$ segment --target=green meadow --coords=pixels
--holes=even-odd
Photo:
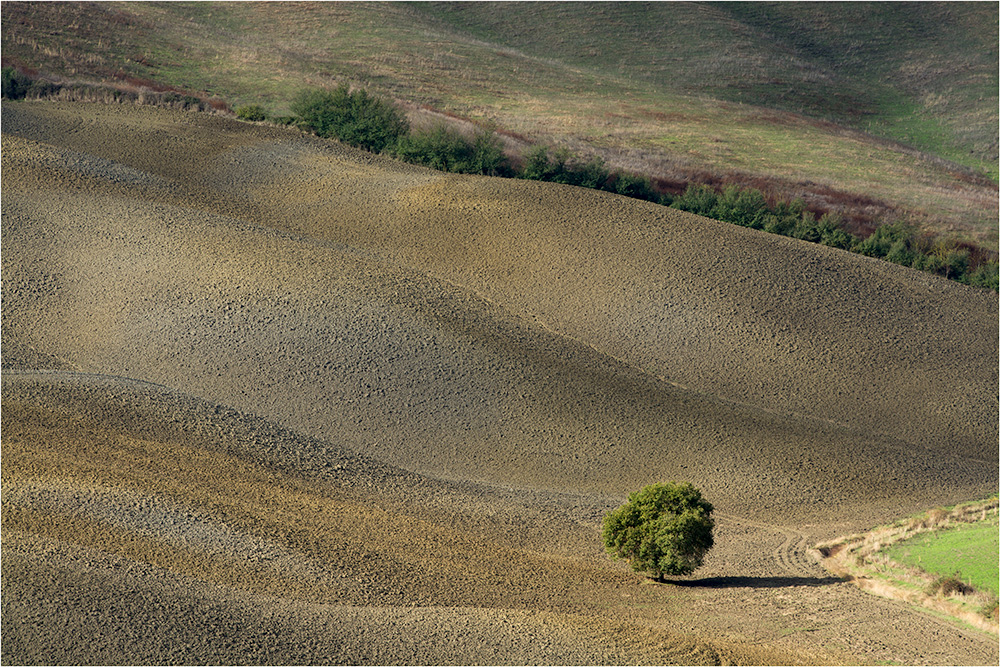
[[[960,524],[937,531],[922,534],[893,545],[886,553],[891,559],[902,564],[917,567],[929,573],[941,576],[957,575],[961,580],[977,589],[999,595],[998,580],[1000,576],[1000,537],[998,517],[995,513],[982,520],[971,523]]]

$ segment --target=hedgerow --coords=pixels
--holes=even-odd
[[[550,155],[547,148],[539,145],[532,148],[526,156],[526,165],[520,177],[527,179],[545,181],[594,189],[605,189],[611,175],[600,158],[596,157],[588,162],[581,162],[563,148]]]
[[[705,184],[691,183],[683,194],[672,196],[658,192],[646,176],[610,170],[598,156],[585,162],[565,149],[552,150],[540,144],[529,149],[523,157],[523,165],[517,170],[505,157],[498,139],[493,131],[478,131],[472,140],[443,125],[411,133],[402,113],[389,102],[360,90],[351,92],[345,85],[333,91],[310,91],[302,94],[291,107],[300,125],[319,134],[376,151],[389,153],[400,159],[447,172],[510,176],[608,191],[669,206],[706,217],[870,256],[935,274],[971,285],[1000,291],[1000,269],[995,259],[972,254],[971,248],[921,233],[901,221],[882,225],[864,239],[845,230],[843,220],[834,212],[825,212],[818,218],[800,199],[770,203],[760,190],[729,185],[719,190]]]
[[[878,226],[872,234],[862,238],[845,231],[840,216],[835,213],[825,213],[817,220],[801,200],[781,201],[770,207],[760,191],[731,185],[719,192],[707,185],[691,184],[684,193],[674,198],[672,207],[707,217],[846,250],[932,273],[973,286],[1000,290],[1000,266],[995,259],[975,257],[971,248],[924,233],[904,221],[896,221]]]
[[[662,195],[655,190],[649,178],[632,173],[609,170],[598,156],[586,162],[581,161],[565,149],[559,149],[552,153],[544,146],[536,145],[525,154],[523,167],[516,177],[531,180],[537,180],[602,190],[657,203],[664,203]]]
[[[503,175],[511,175],[512,171],[506,161],[499,139],[493,131],[479,130],[471,141],[467,139],[457,131],[442,124],[427,130],[410,133],[400,138],[390,152],[404,161],[444,171],[456,173],[479,174],[494,176]]]
[[[404,113],[389,101],[342,85],[332,91],[316,90],[302,92],[291,105],[292,115],[270,118],[273,123],[292,125],[375,152],[385,152],[405,161],[445,171],[538,180],[607,191],[751,228],[842,249],[932,273],[976,287],[1000,291],[1000,266],[994,253],[924,233],[901,221],[880,225],[864,239],[849,233],[837,213],[824,213],[817,219],[801,200],[769,202],[760,190],[729,185],[719,190],[705,184],[690,183],[684,193],[676,195],[658,191],[647,176],[608,169],[599,156],[584,162],[563,148],[553,151],[539,144],[526,151],[519,169],[508,160],[494,130],[480,130],[470,139],[444,125],[412,133]],[[133,89],[82,83],[63,84],[31,77],[9,66],[1,69],[4,99],[49,98],[117,103],[125,102],[207,111],[228,110],[223,100],[207,100],[174,91],[159,92],[142,87]],[[235,115],[244,120],[264,120],[267,114],[259,104],[240,106]]]

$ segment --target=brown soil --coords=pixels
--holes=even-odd
[[[985,496],[997,487],[997,296],[867,258],[764,234],[606,194],[546,184],[441,175],[289,132],[204,115],[143,108],[42,103],[3,104],[3,660],[21,663],[811,663],[891,660],[917,664],[994,664],[996,639],[864,593],[825,572],[807,556],[808,545],[934,506]],[[696,575],[668,585],[652,585],[601,554],[600,517],[640,485],[663,479],[692,480],[717,507],[716,547]]]
[[[977,591],[956,576],[947,578],[893,561],[886,552],[892,545],[919,535],[977,521],[986,521],[988,516],[996,517],[999,501],[994,497],[985,501],[963,504],[948,510],[936,508],[923,515],[876,528],[865,533],[844,536],[830,542],[816,545],[815,552],[822,566],[836,575],[847,578],[862,589],[872,593],[922,606],[986,631],[998,634],[998,619],[995,613],[982,613],[996,608],[996,596],[988,591]]]

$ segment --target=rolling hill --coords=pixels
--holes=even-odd
[[[495,126],[510,138],[515,152],[529,142],[560,146],[587,158],[598,155],[613,167],[647,173],[667,188],[682,189],[690,182],[731,183],[762,188],[776,197],[801,197],[816,211],[841,211],[863,230],[880,220],[904,217],[927,229],[997,252],[997,8],[989,3],[253,3],[8,3],[2,13],[3,63],[60,80],[102,81],[133,88],[171,89],[212,99],[219,105],[262,104],[273,114],[284,114],[299,90],[347,82],[394,98],[409,109],[415,124],[460,119]]]
[[[925,508],[985,495],[996,488],[998,310],[995,295],[869,258],[748,230],[615,195],[550,184],[437,173],[277,127],[244,124],[222,116],[118,105],[25,101],[3,104],[3,658],[7,662],[478,663],[808,664],[889,660],[911,663],[992,664],[997,658],[996,639],[867,594],[823,571],[806,553],[810,544]],[[697,484],[718,509],[717,546],[703,569],[671,586],[648,585],[600,552],[599,519],[639,485],[680,478]]]

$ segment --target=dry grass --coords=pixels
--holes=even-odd
[[[992,593],[979,591],[953,576],[942,577],[891,560],[884,552],[888,547],[918,535],[939,531],[959,524],[985,520],[998,513],[998,500],[994,499],[957,506],[950,510],[936,508],[917,516],[863,533],[816,544],[814,552],[826,569],[841,576],[847,576],[862,589],[874,594],[929,608],[990,632],[998,633],[998,619],[996,613],[996,598]]]
[[[391,4],[271,3],[214,5],[9,3],[4,15],[5,63],[73,77],[165,86],[201,97],[223,96],[233,105],[259,103],[280,115],[300,88],[350,82],[407,102],[475,122],[490,122],[517,137],[572,149],[586,159],[598,154],[613,168],[641,172],[668,186],[701,178],[719,181],[764,180],[783,197],[801,196],[818,212],[839,208],[862,230],[878,215],[905,215],[925,227],[996,251],[998,242],[996,186],[953,162],[823,120],[751,104],[688,94],[711,86],[743,91],[749,76],[761,98],[777,104],[785,94],[807,106],[833,104],[848,114],[884,103],[867,97],[867,88],[882,85],[879,76],[855,67],[852,77],[872,76],[871,86],[848,83],[823,71],[806,53],[778,49],[758,24],[780,31],[794,45],[804,30],[824,44],[829,38],[821,12],[801,10],[800,30],[789,29],[787,11],[769,8],[782,19],[774,24],[748,10],[693,6],[670,10],[669,21],[653,18],[661,9],[579,11],[574,7],[522,9],[491,28],[503,32],[520,20],[522,28],[504,36],[523,49],[489,39],[472,14],[501,11],[491,7],[468,8],[469,25],[446,15],[450,10]],[[919,62],[909,56],[908,86],[928,89],[928,104],[944,118],[977,116],[975,99],[945,105],[935,58]],[[982,26],[968,21],[949,57],[962,53],[974,68],[979,66]],[[634,54],[615,57],[623,34],[639,35]],[[894,23],[889,11],[877,18],[883,30],[909,29],[906,21]],[[539,41],[539,32],[553,17],[564,33]],[[948,27],[971,12],[963,11],[936,21]],[[850,43],[879,44],[878,34],[866,34]],[[744,57],[727,60],[717,53],[734,49]],[[905,119],[919,115],[908,107],[895,115]],[[733,25],[755,26],[735,34]],[[844,89],[829,92],[836,78]],[[787,85],[769,85],[776,79],[788,79]],[[651,62],[636,61],[643,52]]]

